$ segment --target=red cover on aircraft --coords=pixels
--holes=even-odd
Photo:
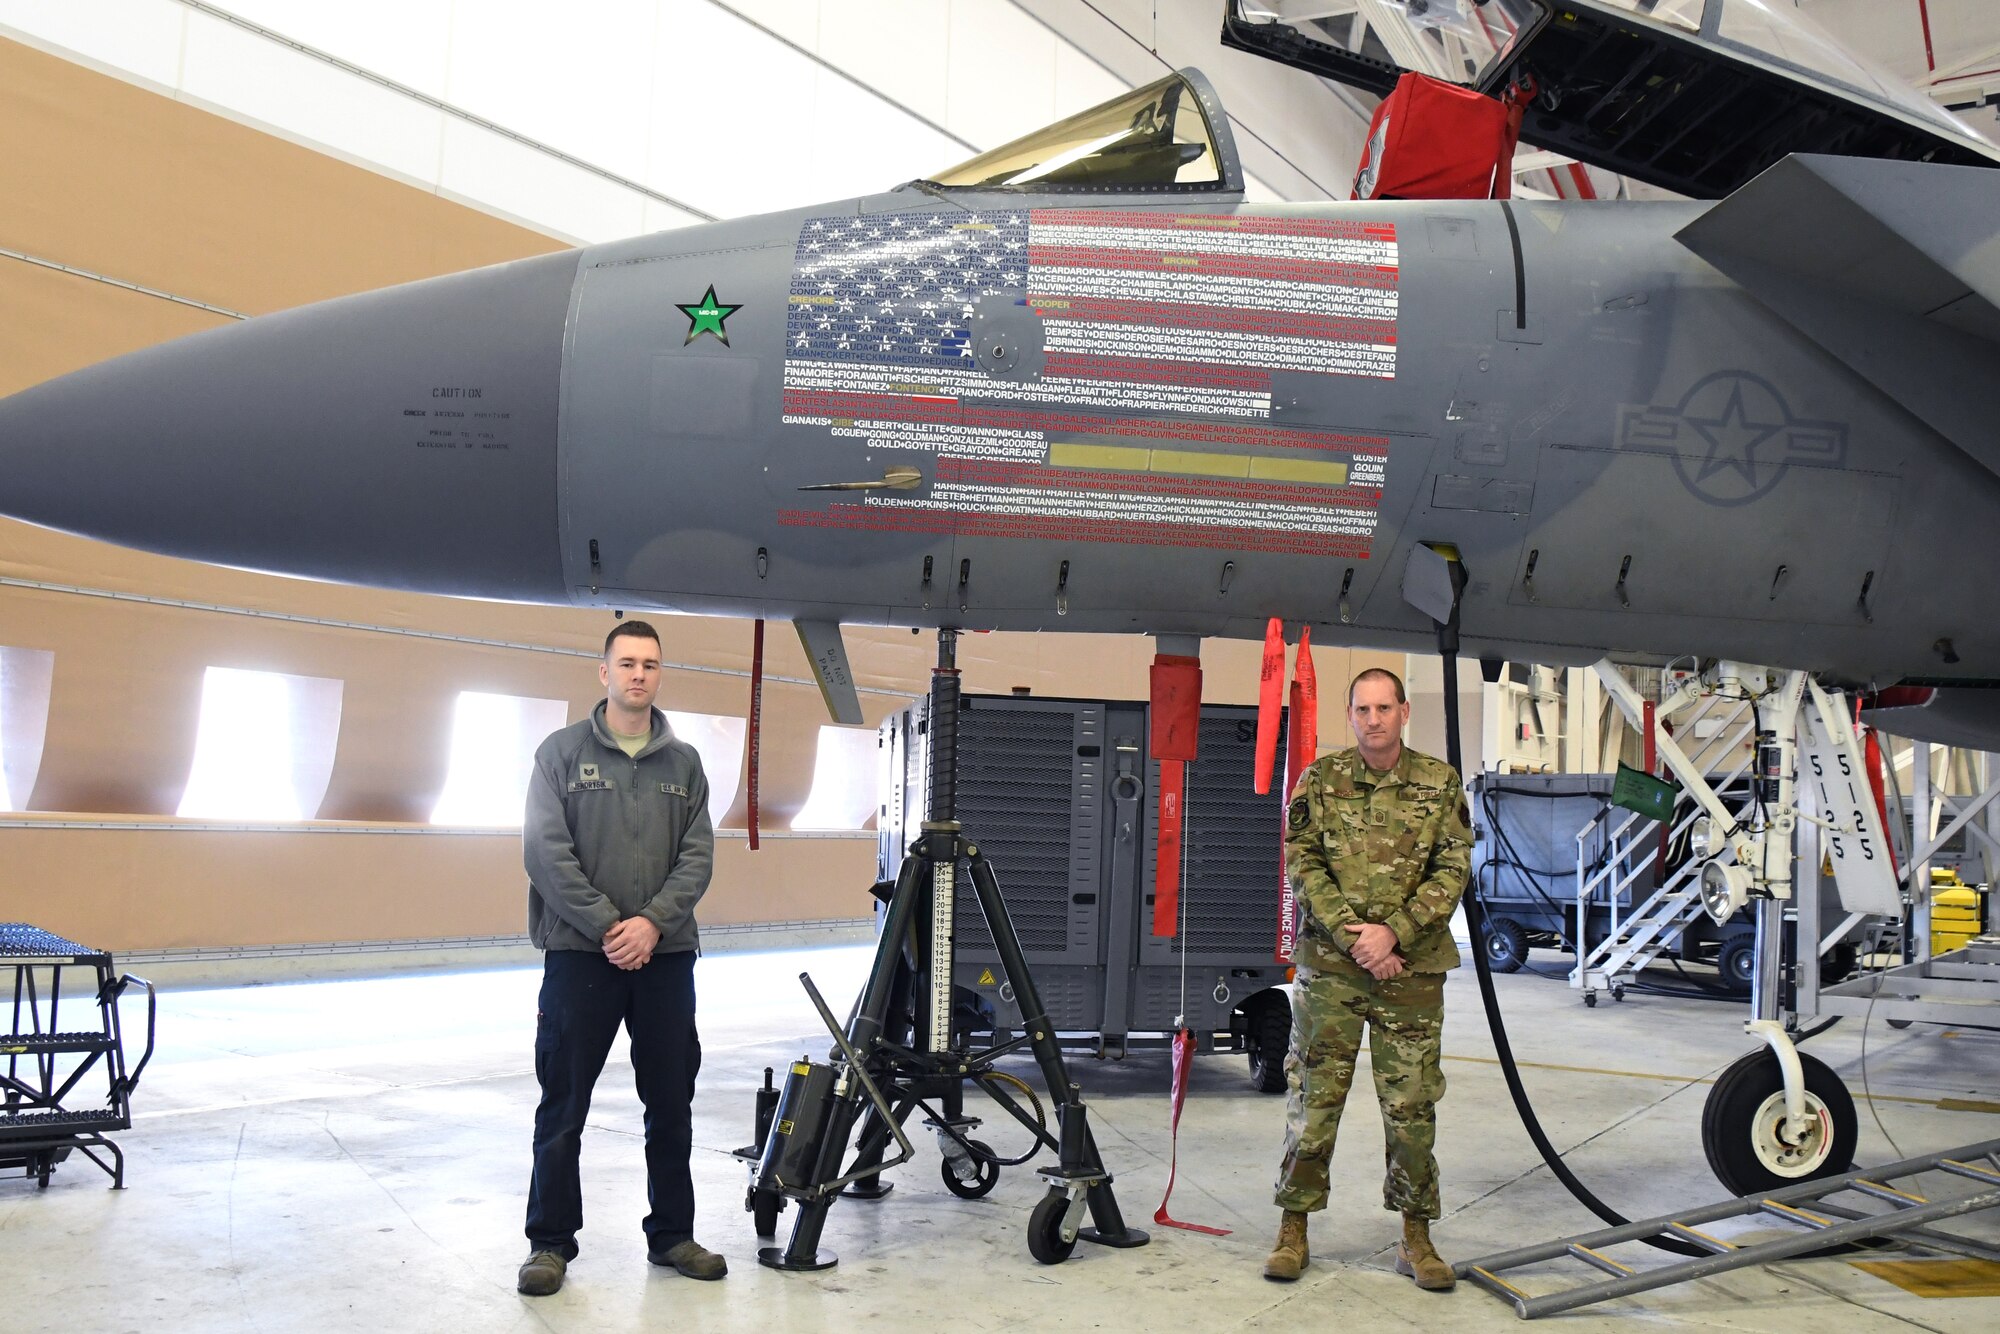
[[[1511,162],[1519,134],[1523,107],[1515,100],[1504,101],[1417,73],[1405,73],[1389,96],[1381,102],[1371,123],[1352,199],[1482,199],[1511,197]]]

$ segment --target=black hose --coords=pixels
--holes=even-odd
[[[1525,1091],[1497,1001],[1490,968],[1482,944],[1485,933],[1484,912],[1476,893],[1463,898],[1472,939],[1475,969],[1497,1057],[1515,1107],[1525,1129],[1549,1169],[1580,1203],[1613,1228],[1625,1225],[1632,1221],[1602,1202],[1571,1171],[1542,1128]],[[1448,760],[1454,770],[1463,775],[1457,686],[1456,607],[1449,633],[1440,635],[1443,662],[1445,715]],[[1697,1247],[1665,1236],[1639,1238],[1652,1247],[1679,1255],[1696,1258],[1710,1253]]]

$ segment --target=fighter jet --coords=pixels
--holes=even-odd
[[[1701,654],[1812,670],[1830,683],[1937,688],[1910,733],[2000,746],[2000,595],[1980,554],[2000,519],[2000,383],[1990,374],[2000,327],[2000,153],[1965,133],[1960,156],[1986,165],[1793,155],[1717,202],[1248,202],[1227,116],[1202,75],[1187,69],[954,167],[880,194],[603,244],[273,314],[85,368],[0,401],[0,513],[128,546],[246,569],[467,597],[792,619],[838,676],[840,624],[1261,637],[1271,616],[1310,623],[1315,641],[1428,651],[1434,628],[1397,587],[1418,544],[1455,547],[1470,574],[1461,609],[1467,655],[1560,664]]]

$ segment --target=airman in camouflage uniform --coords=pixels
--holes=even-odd
[[[1384,1208],[1403,1214],[1404,1234],[1396,1266],[1426,1288],[1451,1288],[1454,1276],[1429,1242],[1428,1222],[1440,1216],[1434,1106],[1446,1086],[1440,1063],[1443,975],[1460,961],[1449,923],[1469,875],[1470,834],[1460,777],[1448,764],[1402,747],[1400,737],[1409,709],[1400,679],[1380,669],[1361,674],[1350,688],[1350,713],[1359,745],[1319,760],[1301,776],[1287,811],[1285,862],[1303,916],[1298,945],[1285,1152],[1276,1185],[1276,1202],[1285,1212],[1279,1242],[1265,1266],[1266,1277],[1293,1280],[1307,1264],[1306,1215],[1326,1208],[1334,1142],[1366,1026],[1376,1090],[1387,1134]]]

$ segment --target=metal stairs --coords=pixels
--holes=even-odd
[[[1596,1005],[1598,991],[1608,989],[1615,999],[1622,999],[1626,982],[1677,944],[1683,928],[1704,913],[1699,892],[1702,859],[1689,857],[1640,905],[1621,911],[1621,903],[1630,903],[1632,887],[1656,863],[1666,845],[1683,834],[1703,813],[1697,804],[1662,836],[1658,823],[1644,816],[1610,806],[1577,835],[1576,922],[1580,924],[1608,915],[1609,929],[1601,940],[1584,942],[1569,978],[1571,987],[1582,991],[1586,1005]],[[1746,756],[1723,774],[1711,773],[1711,766],[1722,757],[1735,755],[1751,739],[1754,728],[1748,703],[1709,698],[1680,722],[1684,731],[1697,734],[1703,720],[1715,719],[1717,726],[1689,755],[1719,793],[1748,776],[1752,761]],[[1583,850],[1599,827],[1622,813],[1623,817],[1608,834],[1609,852],[1594,874],[1585,864]],[[1746,822],[1753,800],[1747,794],[1725,804],[1739,821]]]

